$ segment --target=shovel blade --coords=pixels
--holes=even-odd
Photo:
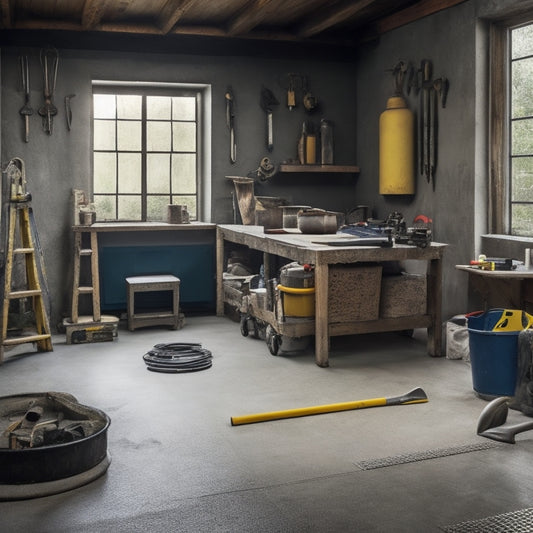
[[[508,413],[508,403],[511,399],[508,397],[498,397],[485,406],[478,420],[477,433],[481,434],[490,429],[500,426],[506,422]]]

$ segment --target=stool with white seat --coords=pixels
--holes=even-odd
[[[137,328],[158,325],[169,325],[174,329],[178,329],[180,325],[179,306],[179,293],[180,279],[170,274],[162,274],[160,275],[152,275],[132,276],[126,278],[127,298],[128,329],[132,331]],[[162,292],[165,291],[172,291],[172,308],[163,310],[147,311],[137,312],[135,306],[135,298],[136,294],[144,292]]]

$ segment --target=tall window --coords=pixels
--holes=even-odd
[[[533,24],[529,24],[510,30],[510,124],[509,128],[510,134],[509,150],[510,162],[509,168],[510,182],[509,192],[510,204],[510,234],[524,236],[533,236]]]
[[[187,206],[191,219],[197,219],[199,207],[200,119],[200,93],[196,91],[172,91],[157,89],[99,86],[93,86],[93,195],[98,221],[166,221],[168,204],[179,204]]]

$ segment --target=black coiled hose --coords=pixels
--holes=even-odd
[[[191,372],[206,369],[212,367],[212,355],[210,351],[203,349],[199,343],[170,343],[168,344],[158,344],[153,347],[154,348],[142,356],[145,362],[148,370],[157,372],[172,373],[176,373]]]

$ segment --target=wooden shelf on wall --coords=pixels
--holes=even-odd
[[[357,174],[361,171],[358,166],[348,165],[324,165],[280,164],[280,172],[285,173],[350,173]]]

